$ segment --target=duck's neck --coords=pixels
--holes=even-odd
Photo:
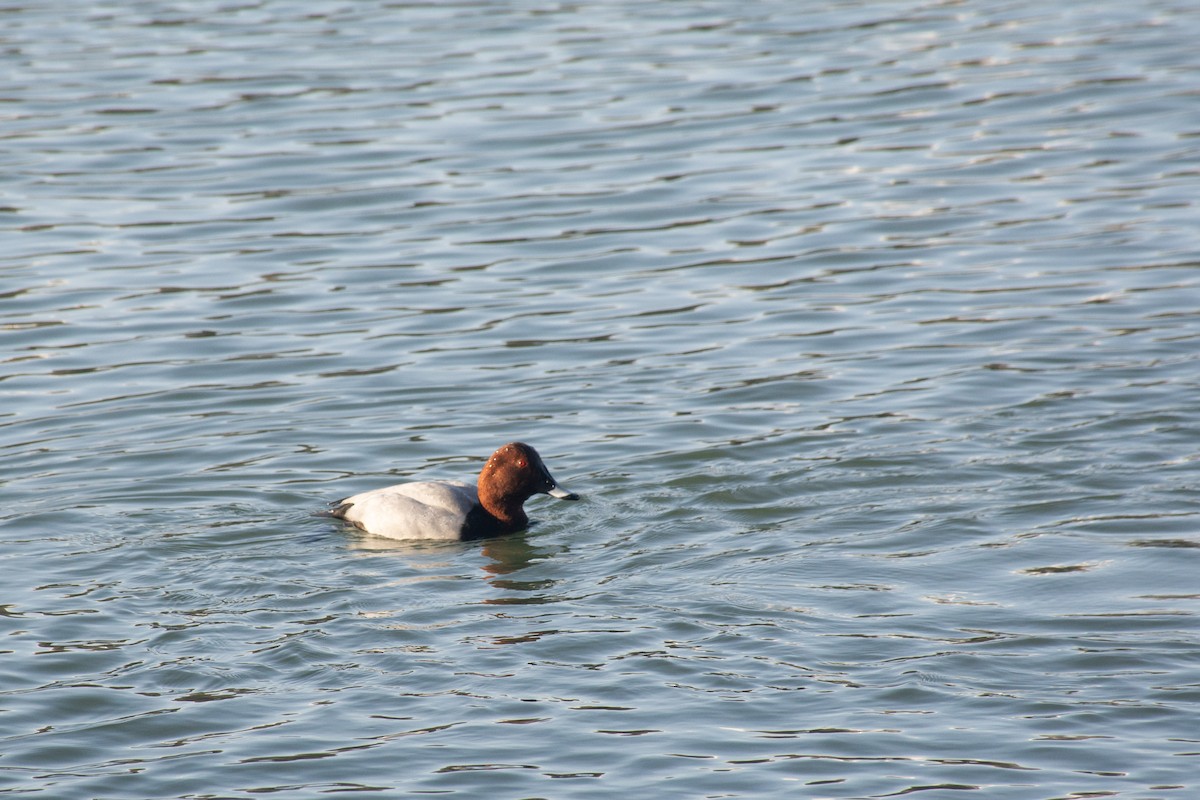
[[[529,524],[529,519],[524,511],[524,501],[529,499],[528,493],[522,492],[516,476],[508,474],[508,470],[497,469],[492,463],[487,463],[479,477],[479,503],[490,516],[494,517],[506,534],[516,530],[525,530]]]
[[[481,505],[476,505],[468,514],[466,522],[461,532],[461,539],[466,540],[484,539],[508,534],[524,528],[527,524],[517,521],[500,519]]]
[[[519,499],[513,496],[494,491],[490,492],[481,487],[478,493],[480,504],[485,511],[498,522],[504,532],[511,532],[522,530],[528,526],[528,518],[523,509],[524,498]]]

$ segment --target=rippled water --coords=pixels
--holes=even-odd
[[[453,794],[476,797],[780,797],[1193,798],[1200,789],[1200,501],[1200,237],[1195,196],[1200,185],[1200,13],[1192,2],[500,3],[48,2],[2,9],[0,380],[3,589],[0,599],[0,793],[65,798],[221,798]],[[581,503],[534,499],[531,531],[481,544],[415,544],[376,539],[311,516],[325,501],[406,477],[469,479],[500,442],[530,440]]]

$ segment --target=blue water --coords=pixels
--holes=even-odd
[[[451,795],[506,797],[1116,798],[1191,800],[1200,790],[1200,226],[1196,225],[1200,167],[1200,12],[1189,2],[590,3],[69,2],[8,6],[0,16],[0,454],[0,555],[0,795],[97,799]],[[405,543],[373,537],[312,515],[331,499],[409,478],[471,480],[492,450],[515,438],[533,443],[580,503],[532,499],[530,531],[478,544]]]

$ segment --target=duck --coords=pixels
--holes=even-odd
[[[579,496],[562,488],[551,475],[537,451],[524,442],[510,442],[497,449],[484,465],[474,486],[458,481],[425,481],[401,483],[360,493],[330,503],[329,516],[342,520],[370,534],[396,539],[446,540],[468,541],[496,537],[526,529],[530,523],[522,505],[534,494],[546,494],[562,500],[575,501]]]

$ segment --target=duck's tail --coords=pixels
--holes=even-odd
[[[330,518],[345,519],[345,514],[349,508],[353,507],[353,503],[348,503],[343,500],[329,502],[330,508],[327,510],[313,512],[313,516]]]

